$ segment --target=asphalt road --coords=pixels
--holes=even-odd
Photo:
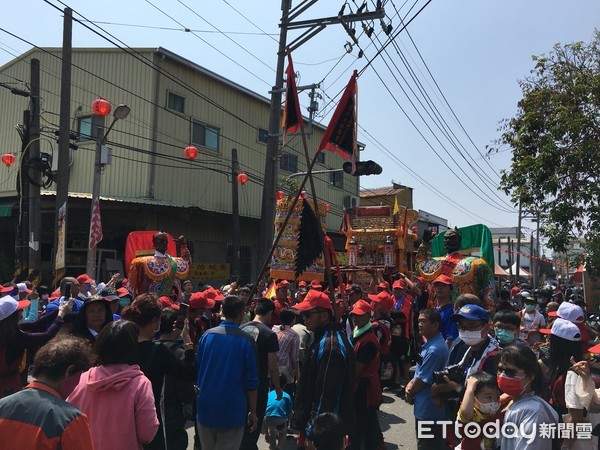
[[[380,425],[384,435],[387,450],[400,449],[416,449],[417,447],[415,432],[415,424],[413,412],[413,407],[407,404],[403,398],[392,392],[384,392],[383,397],[383,403],[380,408],[379,415]],[[281,450],[296,450],[296,445],[295,436],[289,435],[286,444]],[[259,440],[258,444],[259,450],[269,450],[269,444],[264,440],[264,433]],[[193,450],[193,427],[188,427],[189,444],[188,449]]]

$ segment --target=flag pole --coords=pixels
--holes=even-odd
[[[323,251],[324,265],[325,263],[324,275],[329,287],[329,297],[332,307],[334,322],[338,323],[338,315],[336,309],[334,290],[331,273],[331,261],[327,254],[327,248],[325,244],[325,236],[321,224],[319,213],[317,196],[312,171],[318,155],[322,149],[316,152],[311,163],[310,159],[303,121],[301,123],[301,133],[305,156],[307,165],[310,165],[307,174],[309,179],[312,192],[315,212],[317,216],[319,225],[319,234]]]

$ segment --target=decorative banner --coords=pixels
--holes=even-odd
[[[303,202],[299,201],[295,206],[284,231],[273,254],[270,269],[270,277],[277,279],[295,280],[296,258],[298,250],[300,230],[303,207]],[[324,281],[324,262],[321,255],[317,260],[306,269],[297,279],[308,281],[316,280],[320,281]],[[292,200],[284,199],[277,201],[275,223],[275,236],[277,235],[291,206]],[[322,228],[325,230],[326,202],[318,200],[318,214]],[[314,203],[311,198],[307,203],[311,209],[314,208]]]
[[[59,208],[58,219],[58,234],[57,247],[55,259],[55,271],[57,272],[62,269],[65,269],[65,239],[66,229],[65,224],[66,206],[66,202]]]
[[[89,249],[95,248],[99,242],[103,239],[103,231],[101,222],[101,218],[99,204],[99,199],[97,196],[93,201],[93,209],[90,226],[89,241]]]
[[[229,263],[198,263],[194,262],[188,276],[190,280],[195,281],[212,282],[210,281],[226,280],[230,279],[231,272]]]

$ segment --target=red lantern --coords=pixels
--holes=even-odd
[[[327,203],[325,207],[326,211],[329,212],[331,208],[329,203]]]
[[[248,177],[247,174],[243,173],[241,173],[237,175],[237,179],[240,184],[244,185],[248,181]]]
[[[276,196],[277,200],[283,200],[285,197],[285,193],[282,191],[280,190],[276,192]]]
[[[306,199],[306,191],[302,191],[300,195],[301,200],[302,199]]]
[[[95,115],[99,116],[104,117],[108,116],[111,112],[112,108],[110,102],[105,99],[101,97],[97,99],[92,103],[92,109]]]
[[[9,167],[16,162],[16,157],[11,153],[7,153],[2,155],[2,161],[5,165]]]
[[[411,227],[413,228],[411,229],[413,233],[417,233],[418,232],[418,228],[417,226],[413,226],[415,227]]]
[[[189,145],[191,146],[187,146],[184,150],[184,154],[186,158],[192,160],[196,158],[198,154],[198,150],[196,147]]]

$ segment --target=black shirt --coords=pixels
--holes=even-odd
[[[268,353],[277,353],[279,350],[279,344],[276,333],[272,331],[269,327],[260,322],[252,321],[240,326],[243,331],[251,336],[256,343],[258,355],[257,367],[259,378],[259,390],[263,390],[268,388],[268,377],[269,373],[268,368]]]

